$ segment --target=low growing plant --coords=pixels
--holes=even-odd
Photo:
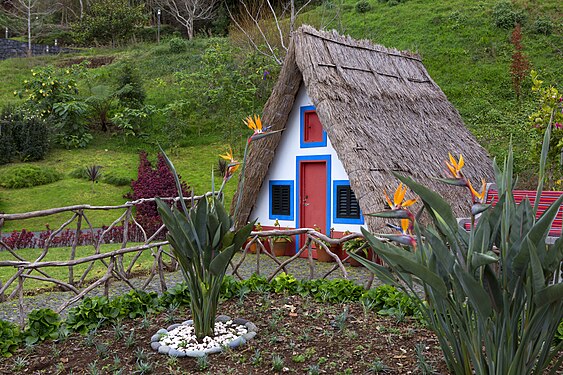
[[[27,345],[30,345],[50,339],[55,339],[59,337],[59,330],[61,326],[61,320],[59,314],[48,308],[34,310],[28,314],[28,322],[24,332],[25,341]]]
[[[60,174],[53,169],[34,165],[29,165],[20,165],[4,169],[0,175],[0,186],[11,189],[25,188],[43,185],[58,181],[61,177]]]
[[[3,320],[0,320],[0,354],[4,357],[11,357],[15,351],[21,344],[23,339],[19,326],[11,322]]]
[[[98,327],[109,319],[114,319],[120,316],[121,311],[120,300],[116,299],[109,301],[107,297],[101,296],[95,296],[93,297],[86,297],[81,304],[69,310],[65,324],[68,329],[84,334]]]

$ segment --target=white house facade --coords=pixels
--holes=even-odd
[[[303,86],[301,85],[274,158],[269,168],[250,218],[258,220],[263,227],[272,227],[277,219],[282,228],[319,228],[324,235],[332,232],[340,234],[345,231],[359,232],[364,220],[356,198],[350,188],[348,176],[317,116],[314,107]]]

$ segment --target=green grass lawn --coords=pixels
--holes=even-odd
[[[70,260],[71,247],[61,247],[59,248],[50,248],[47,255],[42,261],[61,261]],[[151,250],[147,249],[142,254],[136,262],[131,272],[149,271],[153,263],[154,258],[151,254]],[[67,283],[69,279],[69,267],[46,267],[41,269],[47,273],[50,277]],[[91,280],[98,279],[104,275],[108,268],[100,261],[96,261],[86,280]],[[36,260],[44,249],[24,249],[16,250],[17,254],[26,260],[31,262]],[[32,279],[27,279],[24,285],[27,292],[35,289],[53,287],[53,283]],[[76,250],[75,260],[81,258],[95,254],[95,250],[93,246],[79,246]],[[6,281],[17,272],[17,268],[9,267],[0,267],[0,280],[4,286]],[[74,277],[76,283],[79,279],[91,263],[83,263],[73,267]],[[100,247],[100,253],[110,252],[120,248],[120,244],[105,244]],[[0,261],[18,261],[8,251],[0,251]],[[136,253],[132,252],[124,255],[124,266],[126,270],[129,266],[130,262]],[[17,280],[8,290],[7,295],[17,286]],[[131,247],[138,245],[134,243],[130,243],[126,246]],[[43,276],[35,271],[34,271],[32,275]],[[169,257],[164,256],[164,260],[169,262]]]
[[[80,204],[101,205],[120,205],[128,200],[123,196],[131,190],[126,186],[118,187],[101,182],[95,184],[93,191],[90,181],[72,178],[68,174],[73,170],[95,164],[103,166],[102,173],[114,173],[132,179],[136,179],[138,164],[138,152],[143,149],[149,151],[149,157],[155,165],[156,153],[154,145],[128,143],[124,143],[118,138],[109,139],[104,137],[98,137],[94,143],[86,149],[74,150],[55,149],[50,152],[46,159],[31,164],[53,168],[65,176],[62,180],[46,185],[20,189],[8,189],[0,188],[0,210],[9,213],[19,213]],[[211,190],[211,170],[217,164],[218,154],[226,152],[226,147],[220,144],[213,144],[179,148],[169,151],[169,155],[183,180],[192,188],[195,194],[199,195]],[[71,217],[72,213],[16,221],[6,221],[1,231],[5,232],[23,228],[35,231],[45,229],[45,224],[49,224],[51,229],[55,229]],[[110,211],[91,211],[85,213],[94,227],[110,225],[124,210],[112,210]],[[236,181],[232,180],[225,189],[226,201],[228,207],[235,189]],[[0,166],[0,174],[12,165]],[[216,189],[220,186],[221,180],[216,177]]]

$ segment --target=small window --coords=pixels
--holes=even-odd
[[[270,219],[293,220],[293,181],[270,181]]]
[[[286,216],[290,214],[290,185],[274,185],[272,188],[272,214],[277,215]]]
[[[336,189],[336,217],[344,219],[359,219],[361,214],[359,205],[355,195],[349,185],[338,185]]]
[[[314,106],[302,106],[300,109],[300,148],[327,147],[327,135],[321,123]]]
[[[317,114],[315,111],[305,111],[304,116],[304,142],[314,142],[318,143],[323,141],[323,129]]]

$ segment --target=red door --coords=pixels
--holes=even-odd
[[[327,165],[326,161],[302,161],[300,164],[300,184],[299,188],[300,192],[300,227],[309,228],[319,227],[326,235],[327,215]],[[306,236],[301,236],[300,241],[302,247],[306,240]],[[313,251],[313,255],[316,259],[316,251]],[[305,251],[302,256],[307,256]]]

